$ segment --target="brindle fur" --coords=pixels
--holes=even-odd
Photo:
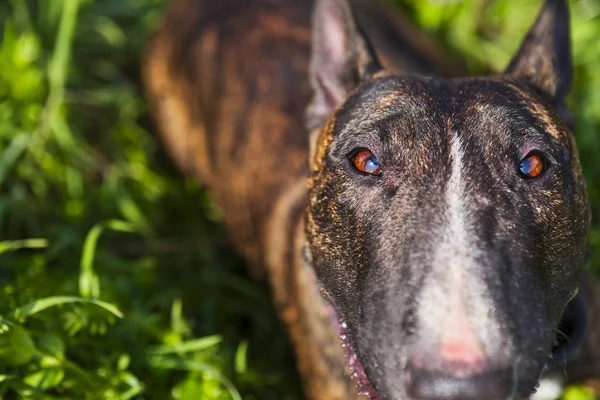
[[[184,172],[194,174],[204,183],[219,206],[234,243],[247,260],[254,276],[269,280],[278,311],[287,326],[309,399],[347,400],[358,395],[348,375],[337,335],[329,320],[312,275],[311,263],[329,264],[331,269],[318,271],[321,281],[358,282],[363,279],[358,267],[365,264],[369,251],[357,252],[349,264],[338,264],[349,257],[342,250],[352,248],[359,250],[371,239],[367,222],[346,213],[336,203],[347,186],[337,178],[343,173],[327,159],[336,150],[329,147],[342,128],[356,123],[357,115],[394,116],[394,103],[405,102],[407,94],[421,105],[412,110],[435,130],[451,131],[475,125],[484,130],[504,129],[502,110],[523,109],[524,125],[536,125],[553,136],[566,157],[571,157],[569,167],[576,181],[565,189],[576,195],[571,213],[548,218],[538,213],[528,215],[543,224],[570,224],[569,218],[580,222],[575,234],[586,236],[587,210],[578,161],[571,135],[550,109],[555,106],[562,115],[562,104],[549,104],[521,79],[529,75],[516,72],[532,67],[513,64],[514,77],[449,81],[416,78],[400,78],[384,73],[365,77],[362,89],[343,108],[329,121],[323,133],[317,128],[311,137],[305,126],[306,110],[311,101],[310,70],[312,1],[284,0],[173,0],[166,12],[165,18],[152,43],[144,68],[144,79],[153,114],[173,159]],[[418,34],[387,9],[370,1],[354,0],[355,13],[388,71],[454,75],[464,72],[461,64],[449,59],[430,40]],[[447,138],[429,136],[424,143],[416,133],[406,144],[417,153],[410,155],[419,161],[409,179],[428,182],[424,187],[433,198],[443,189],[443,177],[450,172],[443,168],[431,174],[432,158],[449,158]],[[541,293],[530,293],[548,306],[550,320],[556,320],[575,286],[568,260],[546,282],[551,286],[556,279],[567,282],[553,293],[559,301],[544,301]],[[579,362],[568,366],[575,380],[589,379],[599,372],[598,364],[587,364],[582,357],[598,354],[598,345],[589,339],[586,345],[594,351],[579,352]],[[312,197],[308,225],[313,253],[306,252],[306,208],[309,203],[307,180],[309,174]],[[545,192],[539,204],[552,214],[558,190]],[[355,298],[330,283],[336,302],[351,305]],[[500,187],[484,194],[510,203]],[[347,230],[349,223],[354,226],[353,234],[341,238],[335,228],[336,224]],[[393,181],[382,196],[392,198],[401,188]],[[587,301],[596,296],[593,284],[581,287]],[[470,148],[499,145],[490,138],[490,142],[466,144]],[[499,218],[505,229],[511,230],[511,215]],[[555,229],[556,235],[547,241],[569,241]],[[516,296],[512,301],[527,303],[533,299]],[[436,113],[437,119],[427,120],[426,111]],[[577,250],[576,262],[583,257],[584,248]],[[482,167],[474,162],[473,169],[479,171]],[[420,129],[412,124],[404,129]],[[402,39],[403,46],[393,46]]]

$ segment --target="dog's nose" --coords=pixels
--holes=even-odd
[[[430,371],[409,367],[408,372],[406,385],[407,393],[411,399],[420,400],[501,400],[509,398],[513,390],[512,373],[511,369],[486,372],[481,374],[464,376],[464,375],[457,376],[447,373]]]

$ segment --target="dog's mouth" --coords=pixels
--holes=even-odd
[[[543,369],[545,371],[556,365],[564,365],[583,341],[586,327],[586,315],[584,305],[580,296],[576,296],[567,306],[559,325],[552,349],[552,354]],[[344,321],[340,319],[332,304],[331,300],[324,290],[321,290],[329,318],[339,336],[351,377],[356,382],[360,396],[365,396],[370,400],[384,400],[369,379],[357,354],[354,349],[347,325]],[[532,396],[539,387],[539,382],[533,391]],[[529,396],[523,400],[530,400]],[[543,371],[539,379],[542,379]]]
[[[331,301],[326,294],[322,291],[326,306],[327,313],[332,324],[336,330],[340,339],[346,360],[351,376],[359,389],[359,395],[366,396],[371,400],[382,400],[382,398],[372,384],[367,376],[361,363],[353,347],[351,339],[349,335],[347,324],[339,319]]]

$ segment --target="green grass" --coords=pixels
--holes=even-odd
[[[139,84],[139,61],[148,35],[159,19],[164,0],[12,0],[0,2],[0,312],[0,398],[65,399],[302,399],[290,349],[264,286],[248,280],[241,261],[231,253],[217,214],[197,182],[180,176],[165,155],[149,120]],[[499,70],[505,65],[537,11],[540,1],[507,0],[430,3],[419,0],[404,0],[401,4],[411,18],[454,51],[467,55],[470,68],[476,72],[487,64]],[[596,133],[600,120],[600,0],[579,0],[572,3],[576,80],[571,102],[577,124],[579,145],[595,217],[600,210],[600,165],[594,161],[600,151],[600,139]],[[600,225],[595,223],[592,238],[594,249],[600,249]],[[568,400],[591,398],[575,387],[568,394]],[[600,266],[600,252],[593,253],[592,267]]]

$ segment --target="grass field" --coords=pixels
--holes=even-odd
[[[242,262],[230,251],[217,213],[197,182],[181,177],[164,154],[149,119],[139,83],[139,63],[145,42],[159,19],[165,0],[7,0],[0,2],[0,272],[0,398],[63,399],[302,399],[300,385],[294,369],[291,352],[263,285],[248,280]],[[501,71],[534,18],[541,0],[447,1],[402,0],[398,3],[415,22],[453,51],[465,55],[474,73],[487,65]],[[595,218],[600,210],[600,73],[600,0],[577,0],[572,2],[576,83],[569,103],[575,117],[580,151]],[[594,222],[591,268],[600,268],[600,223]],[[584,389],[572,388],[564,398],[570,400],[593,399]]]

